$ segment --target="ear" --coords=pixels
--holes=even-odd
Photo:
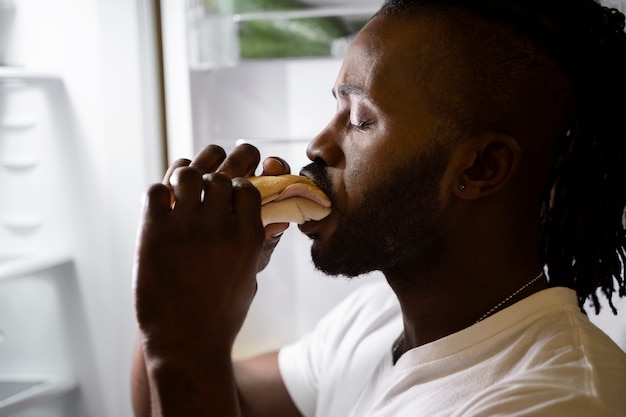
[[[517,140],[510,136],[494,133],[486,133],[463,140],[453,154],[452,161],[455,165],[455,171],[451,179],[457,183],[451,184],[453,193],[461,199],[477,199],[497,192],[505,186],[517,169],[521,156],[521,149]]]

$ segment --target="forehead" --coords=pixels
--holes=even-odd
[[[434,29],[426,19],[400,19],[384,16],[378,16],[373,19],[358,33],[348,51],[338,77],[336,88],[345,85],[353,86],[365,92],[376,102],[392,104],[406,100],[410,101],[419,96],[429,78],[430,57],[433,46]]]

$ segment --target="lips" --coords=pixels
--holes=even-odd
[[[323,165],[314,162],[302,168],[299,174],[313,181],[328,198],[331,202],[333,209],[329,215],[323,219],[316,221],[309,221],[298,225],[299,230],[313,240],[319,239],[324,229],[328,227],[328,223],[329,219],[335,216],[336,205],[335,203],[331,185],[326,174],[326,169]]]
[[[309,237],[314,240],[318,238],[323,226],[323,222],[329,217],[325,217],[327,218],[317,221],[308,221],[302,224],[299,224],[298,227],[301,232]]]
[[[300,175],[306,177],[315,183],[324,193],[328,197],[331,202],[331,205],[334,206],[333,196],[331,192],[331,187],[326,175],[325,169],[323,166],[316,163],[312,163],[304,167],[303,167],[299,174]]]

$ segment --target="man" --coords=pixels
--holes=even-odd
[[[623,16],[588,0],[390,0],[354,39],[333,88],[338,110],[326,128],[311,142],[307,152],[312,164],[303,169],[332,199],[331,216],[299,227],[312,239],[312,257],[317,267],[329,274],[355,276],[375,269],[384,272],[388,287],[366,287],[341,304],[305,339],[280,351],[232,365],[229,353],[256,290],[255,272],[264,266],[285,225],[260,226],[260,195],[244,177],[254,172],[260,157],[254,147],[239,147],[228,157],[216,146],[203,150],[193,162],[179,160],[169,169],[164,182],[149,189],[138,242],[135,278],[139,341],[134,370],[134,404],[137,415],[286,416],[626,416],[626,355],[582,315],[580,307],[588,297],[598,309],[597,289],[611,298],[626,295],[623,273],[625,231],[622,223],[626,196],[626,39]],[[279,159],[267,159],[264,163],[264,175],[284,174],[289,168]]]

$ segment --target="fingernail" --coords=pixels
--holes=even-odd
[[[281,158],[279,157],[274,156],[276,157],[272,157],[284,168],[288,167],[287,166],[286,162]]]
[[[281,237],[284,233],[285,232],[281,232],[271,235],[272,238],[276,239]]]

